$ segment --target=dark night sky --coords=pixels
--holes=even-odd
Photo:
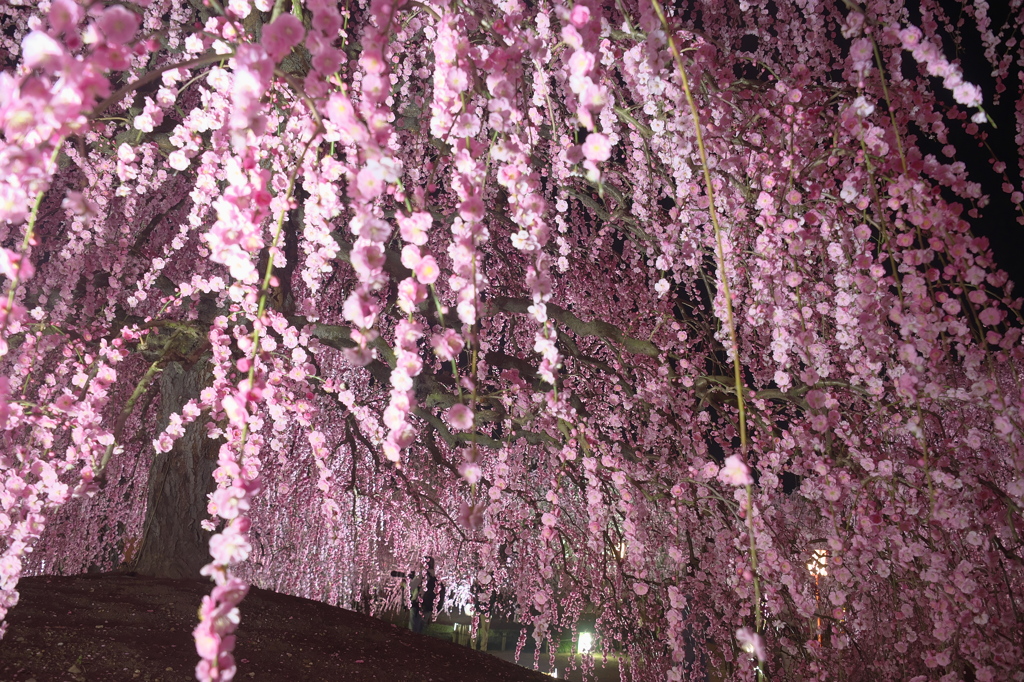
[[[990,153],[973,138],[965,134],[957,123],[952,123],[949,142],[958,148],[956,159],[967,163],[969,179],[982,183],[984,193],[991,197],[991,203],[981,211],[980,219],[970,219],[974,233],[988,238],[997,263],[1017,284],[1014,294],[1024,294],[1024,227],[1016,222],[1019,215],[1008,194],[1002,190],[1003,178],[992,169]],[[974,20],[962,12],[961,4],[953,0],[942,0],[942,4],[950,18],[964,16],[963,39],[958,47],[950,38],[944,44],[946,54],[951,57],[955,55],[960,61],[966,80],[978,84],[984,91],[984,105],[997,127],[987,124],[981,127],[987,134],[988,143],[1006,165],[1009,178],[1017,189],[1021,187],[1015,124],[1014,109],[1020,85],[1020,72],[1012,65],[999,106],[993,106],[996,82],[991,75],[992,68],[984,56],[984,50]],[[1009,11],[1009,2],[993,2],[990,12],[993,28],[997,29],[1004,24]],[[944,102],[953,103],[938,78],[932,78],[932,85]],[[944,159],[937,147],[924,150]],[[912,22],[920,19],[912,16]]]

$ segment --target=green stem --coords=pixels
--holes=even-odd
[[[114,439],[108,446],[96,472],[97,477],[104,476],[106,467],[121,436],[124,426],[131,414],[137,401],[145,392],[152,380],[161,370],[160,366],[161,360],[152,363],[137,385],[118,417],[113,433]]]
[[[20,250],[20,254],[23,259],[27,258],[27,250],[34,240],[34,230],[42,200],[46,193],[46,188],[41,188],[36,197],[30,213]],[[11,279],[4,312],[5,312],[3,325],[0,329],[0,334],[6,331],[8,321],[12,310],[17,289],[21,282],[20,269]],[[50,166],[56,164],[64,139],[60,138],[55,146],[50,158]]]
[[[739,354],[739,346],[726,267],[723,238],[715,204],[714,189],[709,169],[699,113],[691,91],[689,80],[677,45],[659,0],[650,0],[665,31],[669,46],[682,82],[684,92],[695,128],[704,181],[709,202],[709,213],[716,240],[716,254],[722,282],[722,290],[725,301],[726,319],[733,355],[734,382],[737,398],[741,451],[746,458],[747,443],[745,399]],[[763,618],[760,602],[760,586],[757,571],[758,562],[753,523],[753,503],[752,486],[746,485],[746,518],[750,542],[749,546],[754,596],[755,627],[759,634],[763,629]],[[764,679],[763,667],[758,666],[758,679]]]

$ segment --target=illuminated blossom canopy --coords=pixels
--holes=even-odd
[[[198,680],[231,680],[237,670],[232,651],[249,584],[344,605],[396,603],[390,572],[434,556],[452,607],[489,592],[541,642],[579,635],[581,618],[596,619],[596,648],[627,653],[626,680],[683,680],[713,669],[736,679],[775,679],[974,680],[1019,679],[1024,652],[1024,479],[1021,303],[976,227],[993,216],[994,195],[1022,213],[1018,148],[987,143],[996,115],[1024,141],[1019,10],[994,12],[987,2],[914,1],[658,0],[135,0],[41,0],[0,6],[0,276],[0,615],[16,605],[19,575],[133,567],[152,551],[184,556],[159,510],[191,489],[200,504],[178,520],[209,553],[194,570],[213,579],[195,629]],[[987,78],[979,86],[953,56],[973,44]]]

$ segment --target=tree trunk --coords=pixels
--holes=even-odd
[[[208,540],[211,534],[201,528],[200,523],[207,515],[208,494],[215,489],[213,477],[220,443],[207,438],[202,418],[186,426],[184,435],[176,441],[170,452],[157,454],[150,469],[147,508],[142,541],[133,570],[142,575],[167,578],[198,578],[201,567],[209,562]],[[207,362],[205,357],[187,369],[177,362],[168,363],[160,376],[160,418],[154,436],[166,427],[170,413],[179,412],[185,403],[199,396],[208,379]]]

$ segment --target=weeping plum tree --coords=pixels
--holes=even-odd
[[[15,607],[19,575],[127,568],[151,575],[211,577],[195,631],[198,680],[230,680],[237,671],[231,652],[248,584],[350,606],[423,554],[433,555],[454,603],[496,591],[542,643],[577,633],[581,614],[596,614],[599,647],[628,653],[625,679],[775,678],[1021,680],[1024,480],[1021,303],[977,229],[992,199],[958,154],[986,144],[999,199],[1021,214],[1019,150],[987,144],[996,111],[1023,137],[1019,1],[998,17],[985,2],[748,2],[388,0],[138,0],[133,3],[45,0],[1,6],[0,145],[0,373],[0,606]],[[984,92],[949,55],[970,43],[987,70]]]

